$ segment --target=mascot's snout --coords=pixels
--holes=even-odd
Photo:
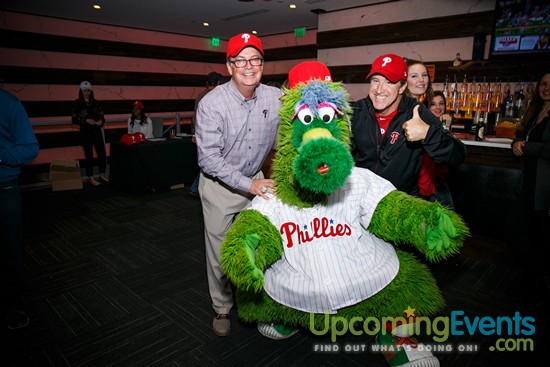
[[[322,128],[314,128],[304,134],[303,139],[303,143],[305,144],[311,141],[321,138],[325,138],[329,139],[333,138],[333,137],[329,130]],[[322,162],[317,168],[317,172],[322,175],[329,173],[330,167],[326,162]]]
[[[294,162],[294,174],[297,181],[301,187],[319,193],[329,194],[345,183],[346,179],[350,174],[353,166],[353,160],[351,155],[347,146],[340,141],[330,137],[322,137],[307,141],[300,148]]]
[[[306,143],[311,140],[322,138],[333,138],[333,135],[331,134],[329,130],[322,128],[315,128],[310,130],[303,135],[303,143]]]

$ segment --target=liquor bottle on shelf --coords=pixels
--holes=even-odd
[[[513,118],[513,98],[510,89],[507,89],[506,96],[502,104],[501,114],[505,117],[510,119]]]
[[[484,139],[483,138],[485,131],[485,111],[477,110],[474,119],[470,133],[474,134],[475,138],[476,141],[480,141]]]
[[[503,100],[502,87],[502,85],[498,78],[496,78],[496,90],[492,97],[492,111],[495,112],[501,111],[500,110]]]
[[[482,105],[482,110],[485,111],[491,111],[493,107],[492,106],[492,87],[490,83],[491,82],[487,82],[485,91],[484,92],[483,100]]]
[[[449,88],[448,83],[448,75],[449,74],[445,75],[445,78],[443,86],[443,93],[446,101],[448,101],[450,97],[450,94],[448,88]]]
[[[469,84],[469,89],[468,91],[470,95],[470,97],[475,97],[476,87],[476,75],[474,74],[472,78],[472,80]]]
[[[452,98],[452,110],[454,115],[458,116],[460,115],[459,104],[459,94],[457,78],[455,73],[454,78],[454,82]]]
[[[470,101],[468,90],[467,74],[464,74],[464,78],[461,86],[460,93],[460,99],[459,104],[460,116],[463,117],[467,118],[471,118],[471,111],[469,116],[468,117],[468,113]]]
[[[521,118],[523,117],[525,110],[525,101],[524,88],[523,84],[522,84],[519,91],[517,93],[515,100],[513,111],[513,117],[522,119]]]
[[[475,94],[475,96],[473,96],[474,104],[473,108],[476,112],[482,108],[483,96],[482,84],[478,82]]]
[[[486,128],[487,111],[477,111],[475,115],[479,114],[477,117],[475,136],[475,140],[478,141],[483,141]]]

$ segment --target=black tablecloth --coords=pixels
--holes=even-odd
[[[183,183],[187,186],[191,184],[198,173],[196,146],[188,137],[162,141],[142,143],[128,146],[118,142],[111,143],[110,152],[110,180],[113,187],[123,190],[136,192],[148,190],[165,189],[171,186]]]

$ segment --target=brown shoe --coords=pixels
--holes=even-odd
[[[229,314],[219,314],[213,318],[213,329],[214,333],[218,336],[226,336],[230,334],[230,321]]]
[[[99,186],[100,184],[100,182],[93,177],[90,177],[89,179],[89,183],[94,186]]]

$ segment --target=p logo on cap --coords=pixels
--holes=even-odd
[[[249,47],[253,47],[257,49],[263,56],[264,54],[262,46],[260,39],[256,36],[248,33],[242,33],[231,38],[229,41],[226,53],[226,59],[229,59],[231,57],[236,57],[244,48]]]
[[[370,73],[365,77],[368,79],[375,74],[379,74],[387,78],[390,82],[395,83],[401,80],[407,80],[407,66],[403,58],[397,55],[393,54],[387,54],[381,56],[374,60]]]
[[[142,143],[147,141],[144,134],[139,132],[138,133],[128,134],[124,134],[121,138],[121,142],[126,145],[130,145]]]

